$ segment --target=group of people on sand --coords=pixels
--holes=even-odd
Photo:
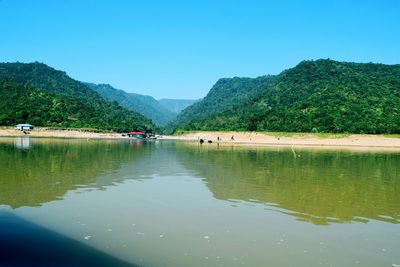
[[[199,142],[201,144],[205,142],[205,139],[201,138],[200,137]],[[217,142],[222,141],[222,140],[218,135],[217,140]],[[232,135],[230,140],[233,141],[234,141],[234,136]],[[206,142],[211,143],[212,143],[212,140],[209,140]]]

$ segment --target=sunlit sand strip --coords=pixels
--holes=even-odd
[[[304,147],[317,147],[329,149],[339,149],[337,147],[354,150],[387,150],[400,151],[400,138],[396,137],[389,137],[381,135],[323,135],[320,137],[315,134],[298,134],[294,133],[292,136],[286,133],[279,135],[279,133],[274,133],[270,134],[266,133],[246,132],[189,132],[179,136],[165,136],[164,139],[191,141],[195,141],[197,142],[201,139],[205,140],[204,145],[213,145],[217,144],[222,145],[234,145],[257,146],[284,146],[291,147],[294,152],[294,156],[296,153],[295,148]],[[208,143],[209,139],[212,143]]]

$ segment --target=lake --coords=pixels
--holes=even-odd
[[[89,140],[26,138],[0,138],[0,222],[3,226],[0,235],[0,265],[15,260],[19,253],[30,253],[26,258],[37,260],[44,257],[56,263],[58,253],[68,247],[74,257],[85,259],[91,254],[99,267],[107,262],[112,266],[351,266],[394,266],[400,263],[400,152],[364,151],[278,147],[237,147],[167,141],[146,142],[122,140]],[[6,256],[3,249],[8,247],[15,254]],[[45,239],[39,242],[35,238]]]

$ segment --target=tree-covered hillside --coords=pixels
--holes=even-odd
[[[340,62],[329,60],[319,60],[315,61],[305,61],[275,77],[275,81],[270,84],[263,84],[253,91],[257,92],[240,104],[218,113],[204,115],[204,113],[192,114],[190,120],[183,121],[179,126],[180,129],[189,130],[228,130],[314,132],[379,133],[400,133],[400,65],[367,64]],[[230,102],[236,98],[233,87],[227,89],[225,102]]]
[[[162,126],[173,120],[177,115],[159,103],[157,100],[150,96],[143,95],[132,93],[128,93],[122,90],[115,88],[108,84],[102,84],[84,83],[89,87],[94,90],[101,95],[105,99],[118,102],[122,106],[130,110],[135,111],[140,113],[146,117],[151,119],[155,124]]]
[[[13,125],[17,123],[30,123],[36,126],[70,127],[79,128],[93,128],[105,130],[125,131],[134,129],[148,131],[155,129],[155,125],[151,121],[140,114],[125,109],[114,102],[106,101],[98,94],[80,82],[72,79],[63,72],[56,70],[41,63],[0,63],[0,125]]]
[[[262,85],[269,86],[275,82],[275,76],[262,76],[257,78],[241,78],[237,77],[231,78],[223,78],[217,81],[217,82],[211,89],[207,95],[201,101],[197,102],[185,109],[177,116],[176,120],[172,123],[175,127],[181,125],[185,125],[191,122],[199,121],[207,119],[214,115],[222,113],[228,110],[232,110],[244,103],[258,93],[257,89]]]

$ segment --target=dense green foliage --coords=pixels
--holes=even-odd
[[[179,114],[181,111],[190,106],[196,102],[200,101],[201,99],[194,100],[184,99],[159,99],[158,102],[163,106],[171,111],[176,114]]]
[[[316,61],[304,61],[295,67],[286,71],[272,78],[273,82],[261,84],[258,88],[252,90],[252,94],[238,104],[220,112],[209,112],[205,114],[200,109],[186,118],[178,116],[179,128],[185,130],[229,130],[311,132],[366,133],[400,133],[400,65],[366,64],[338,62],[330,60],[318,60]],[[225,102],[229,103],[239,98],[232,87],[222,92],[220,99]],[[206,105],[200,102],[196,105]],[[207,96],[202,102],[207,101]]]
[[[106,101],[98,94],[80,82],[72,79],[63,72],[51,68],[44,64],[38,63],[22,64],[24,63],[0,63],[0,125],[13,125],[19,123],[30,123],[36,126],[52,126],[56,127],[93,128],[106,130],[123,131],[134,130],[152,131],[155,127],[153,123],[140,114],[125,109],[114,102]]]
[[[227,110],[233,109],[239,106],[251,97],[259,86],[265,84],[269,84],[275,80],[273,76],[263,76],[254,79],[250,78],[242,78],[236,77],[231,79],[227,78],[220,79],[211,89],[204,99],[195,103],[182,111],[174,122],[175,125],[180,125],[190,121],[198,121],[204,119],[208,119],[210,116],[221,113]]]
[[[135,111],[140,113],[146,117],[151,119],[155,124],[162,126],[171,121],[176,117],[176,114],[172,112],[159,103],[157,100],[150,96],[143,95],[132,93],[128,93],[122,90],[115,88],[108,84],[101,84],[85,83],[88,87],[94,90],[101,95],[105,99],[118,102],[122,106],[130,110]]]
[[[172,132],[177,129],[182,130],[196,130],[209,129],[203,126],[204,123],[211,118],[226,111],[235,109],[248,101],[258,94],[261,85],[270,86],[275,83],[276,77],[267,75],[255,78],[243,78],[239,77],[229,78],[222,78],[212,87],[207,96],[185,109],[178,115],[176,119],[167,125],[164,130],[168,133]],[[222,128],[217,129],[221,130]]]

